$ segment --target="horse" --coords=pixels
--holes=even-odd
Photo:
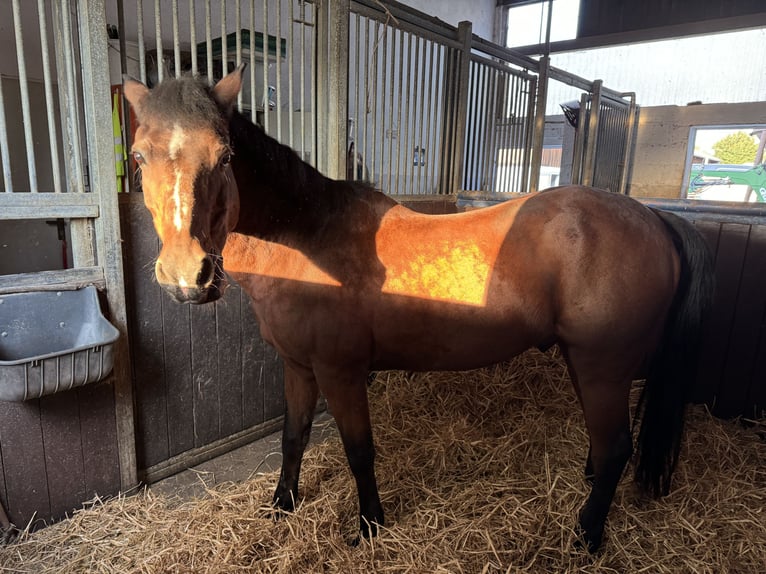
[[[126,76],[123,90],[139,121],[131,152],[139,170],[144,199],[163,247],[155,263],[156,281],[181,303],[204,304],[219,299],[229,276],[249,295],[263,339],[275,347],[284,362],[285,415],[282,436],[283,463],[273,499],[276,514],[291,513],[299,499],[300,469],[320,391],[335,420],[357,488],[361,537],[375,536],[385,520],[374,473],[375,455],[367,395],[368,374],[377,370],[465,370],[498,363],[529,349],[559,346],[581,406],[590,441],[585,471],[593,486],[579,514],[577,541],[593,552],[602,544],[604,525],[617,485],[630,458],[636,455],[635,481],[654,497],[667,494],[678,459],[686,399],[694,377],[700,325],[712,301],[712,258],[703,239],[690,223],[672,214],[656,211],[627,196],[579,186],[565,186],[526,195],[490,207],[446,215],[424,215],[408,209],[366,182],[330,180],[235,109],[244,65],[212,85],[194,77],[170,78],[152,89]],[[629,399],[633,379],[647,377],[632,426]]]

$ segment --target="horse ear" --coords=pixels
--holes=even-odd
[[[137,117],[140,117],[141,113],[141,105],[144,98],[149,92],[149,88],[145,84],[126,75],[123,75],[123,91],[126,98],[132,107]]]
[[[213,97],[219,106],[228,116],[233,109],[242,85],[242,75],[247,63],[243,62],[232,72],[220,80],[214,87],[212,91]]]

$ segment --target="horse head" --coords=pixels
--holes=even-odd
[[[135,133],[131,153],[139,170],[145,205],[151,213],[156,232],[163,244],[155,265],[155,273],[159,284],[179,301],[198,304],[213,301],[219,298],[225,285],[222,254],[228,233],[233,229],[239,216],[239,194],[230,164],[232,155],[228,124],[241,86],[243,65],[211,87],[201,81],[190,77],[166,80],[153,89],[134,79],[125,78],[124,93],[134,111],[139,124]]]

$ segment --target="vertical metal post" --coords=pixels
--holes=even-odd
[[[587,136],[585,143],[582,178],[582,185],[591,186],[593,182],[596,158],[596,149],[598,141],[599,117],[601,102],[601,96],[602,80],[595,80],[593,84],[590,108],[590,113],[587,128]]]
[[[532,140],[532,145],[531,170],[529,182],[529,191],[534,192],[538,191],[543,147],[548,81],[550,63],[550,59],[547,55],[540,58],[539,65],[537,85],[537,94],[535,110],[535,115],[534,132]]]
[[[325,28],[328,44],[319,44],[318,52],[328,49],[328,61],[325,69],[327,76],[325,80],[318,83],[327,86],[327,120],[324,126],[326,136],[327,160],[325,173],[329,178],[344,179],[346,172],[346,146],[348,113],[347,108],[348,83],[349,20],[350,0],[336,0],[330,3],[329,15],[327,10],[322,10],[319,22],[321,28]]]
[[[21,17],[20,0],[13,0],[12,4],[19,80],[24,132],[28,171],[28,176],[30,188],[30,192],[37,193],[38,189],[34,148],[34,141],[32,129],[31,115],[23,38],[23,34]]]
[[[95,223],[99,263],[103,266],[111,321],[122,333],[115,346],[114,387],[121,488],[124,492],[137,484],[137,473],[133,403],[129,353],[126,307],[121,249],[115,247],[121,245],[111,114],[105,8],[102,0],[78,0],[79,37],[82,60],[82,82],[91,184],[91,190],[99,195],[100,211]]]
[[[458,193],[463,180],[466,125],[468,104],[469,76],[471,57],[472,31],[472,22],[464,21],[458,24],[458,34],[459,40],[462,45],[458,53],[457,100],[457,124],[454,132],[453,153],[453,170],[451,186],[452,193]]]
[[[47,17],[43,0],[38,0],[38,16],[39,22],[44,81],[48,127],[48,133],[52,167],[54,188],[54,192],[61,193],[61,185],[59,163],[58,141],[55,116],[49,53],[47,25],[46,21]]]
[[[627,114],[627,128],[625,138],[625,145],[622,157],[622,166],[620,172],[617,192],[623,194],[627,193],[627,180],[630,169],[632,159],[633,141],[637,119],[637,115],[636,97],[634,93],[628,94],[630,98],[630,103]],[[761,137],[761,151],[764,143],[764,134]]]
[[[2,163],[4,188],[4,191],[8,193],[13,192],[11,173],[11,168],[7,132],[7,125],[5,113],[5,105],[4,101],[2,76],[0,76],[0,159]]]

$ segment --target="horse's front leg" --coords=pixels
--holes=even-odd
[[[298,487],[301,464],[304,451],[309,440],[318,394],[317,384],[312,372],[286,363],[284,376],[285,396],[285,414],[282,439],[282,468],[277,488],[273,498],[274,507],[289,512],[293,511],[298,499]]]
[[[374,469],[375,452],[373,443],[367,395],[367,372],[362,370],[342,371],[335,369],[325,371],[315,370],[319,385],[338,427],[350,467],[356,483],[359,501],[360,521],[360,531],[364,538],[377,535],[377,525],[384,525],[384,515],[378,492]]]

